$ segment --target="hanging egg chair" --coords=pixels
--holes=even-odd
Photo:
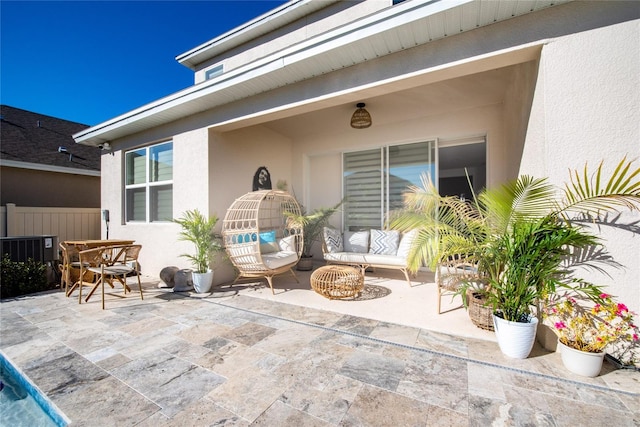
[[[303,241],[303,231],[301,226],[290,221],[285,213],[290,212],[297,215],[301,215],[301,209],[295,197],[284,191],[274,190],[261,190],[248,193],[235,200],[226,213],[222,226],[223,243],[229,259],[239,272],[234,284],[241,278],[266,278],[273,294],[273,277],[289,271],[298,282],[293,268],[300,259]]]

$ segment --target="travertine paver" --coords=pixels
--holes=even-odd
[[[420,425],[424,426],[547,425],[553,426],[598,425],[635,426],[640,422],[640,373],[614,369],[606,363],[601,376],[591,379],[573,376],[562,367],[559,356],[536,347],[530,358],[516,361],[503,356],[494,342],[459,337],[409,326],[260,299],[226,289],[218,295],[191,297],[155,287],[155,280],[146,286],[145,299],[110,300],[106,310],[100,310],[99,302],[78,305],[76,298],[67,298],[59,291],[3,301],[0,305],[0,349],[38,385],[77,426],[139,425],[148,427],[217,425],[224,426],[389,426]]]

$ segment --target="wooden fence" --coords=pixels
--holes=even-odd
[[[68,240],[101,239],[101,210],[97,208],[63,208],[41,207],[20,207],[13,204],[0,207],[0,237],[13,237],[47,235],[57,235],[59,243]]]

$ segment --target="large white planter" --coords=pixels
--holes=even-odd
[[[528,357],[534,345],[538,323],[537,317],[532,317],[528,323],[516,322],[508,321],[495,315],[493,317],[494,324],[494,328],[499,346],[503,354],[511,358],[524,359]]]
[[[214,274],[214,270],[209,270],[205,273],[200,273],[192,272],[192,280],[194,288],[197,293],[205,293],[210,292],[213,281]]]
[[[595,353],[578,350],[565,345],[562,342],[558,341],[558,349],[561,354],[561,358],[564,365],[569,371],[582,376],[590,377],[594,377],[598,376],[601,370],[605,354],[604,352]]]

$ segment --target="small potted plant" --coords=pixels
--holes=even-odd
[[[297,265],[296,270],[307,271],[312,269],[312,255],[311,250],[314,242],[319,241],[322,235],[323,229],[328,223],[331,216],[338,211],[343,202],[342,201],[332,207],[315,209],[307,215],[303,210],[303,214],[298,215],[291,213],[285,213],[290,221],[299,224],[303,227],[303,234],[304,238],[301,257]]]
[[[588,377],[596,377],[600,372],[605,353],[605,349],[611,344],[623,342],[639,342],[639,332],[633,321],[633,315],[624,304],[614,301],[610,295],[604,293],[599,296],[597,301],[590,304],[581,303],[575,298],[570,296],[564,298],[552,305],[545,308],[544,313],[545,320],[558,335],[558,344],[564,366],[571,372]]]
[[[172,220],[181,226],[182,230],[179,234],[179,240],[186,241],[193,243],[195,247],[195,254],[182,254],[181,256],[190,260],[193,266],[192,279],[195,290],[199,293],[209,292],[213,281],[214,271],[211,267],[216,253],[221,251],[222,247],[219,241],[214,234],[214,229],[217,223],[218,219],[217,215],[212,215],[207,218],[197,209],[184,212],[182,218]]]

